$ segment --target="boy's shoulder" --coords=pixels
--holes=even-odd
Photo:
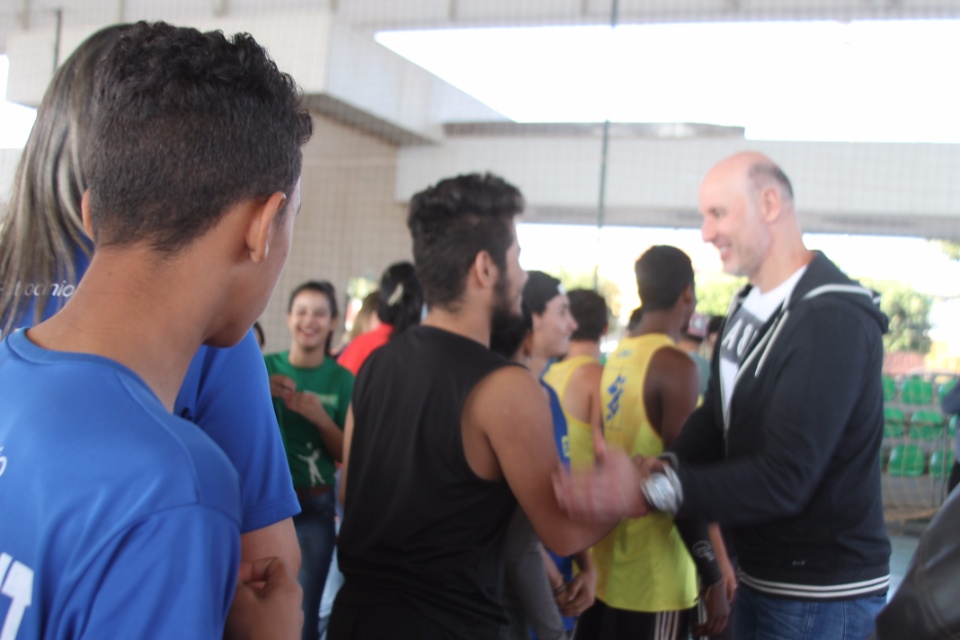
[[[15,527],[0,527],[0,553],[16,562],[18,586],[31,595],[19,624],[24,637],[75,635],[75,629],[84,628],[94,637],[168,637],[173,626],[185,628],[184,637],[213,637],[222,631],[222,603],[229,601],[239,555],[240,491],[238,477],[225,456],[199,428],[171,414],[138,376],[118,363],[97,356],[49,351],[34,346],[19,332],[0,345],[0,514]],[[175,610],[178,615],[166,618],[143,614],[161,610]],[[5,613],[0,597],[0,621]]]
[[[196,426],[168,412],[154,394],[137,375],[119,363],[94,355],[49,351],[32,344],[22,331],[9,337],[0,348],[0,385],[5,399],[0,412],[0,434],[10,466],[4,480],[11,483],[19,477],[39,491],[61,492],[74,500],[96,496],[116,504],[115,516],[126,521],[139,508],[155,510],[198,503],[221,509],[238,520],[240,500],[237,473],[221,450]],[[12,474],[18,456],[30,470],[28,475]]]

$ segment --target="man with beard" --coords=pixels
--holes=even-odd
[[[336,600],[330,624],[330,638],[496,638],[506,621],[501,603],[502,545],[507,524],[519,502],[545,546],[565,555],[584,549],[613,527],[615,520],[587,523],[573,521],[560,510],[550,482],[559,462],[553,438],[550,408],[535,376],[487,349],[495,319],[519,315],[525,272],[521,269],[514,219],[523,209],[523,197],[515,187],[495,176],[473,174],[447,179],[413,197],[408,218],[415,262],[429,310],[426,319],[372,354],[358,377],[345,433],[343,490],[345,500],[338,559],[346,581]]]

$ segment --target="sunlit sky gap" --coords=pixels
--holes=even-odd
[[[953,62],[960,59],[960,21],[859,21],[855,22],[773,22],[673,24],[573,27],[521,28],[383,32],[375,36],[380,43],[515,120],[533,122],[623,121],[628,122],[694,122],[745,127],[748,139],[960,143],[960,93],[951,85]]]

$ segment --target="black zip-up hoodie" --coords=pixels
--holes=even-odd
[[[844,274],[818,251],[782,307],[764,324],[741,365],[726,416],[723,408],[718,348],[712,358],[710,383],[702,406],[695,411],[666,455],[674,461],[684,498],[677,517],[718,521],[731,540],[740,563],[742,582],[765,593],[791,598],[836,600],[884,593],[888,587],[890,545],[883,520],[879,456],[883,429],[882,340],[888,321],[877,305],[879,297]],[[747,286],[732,302],[727,321],[736,312],[749,290]]]

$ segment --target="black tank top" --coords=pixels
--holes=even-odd
[[[517,503],[505,481],[482,480],[469,467],[462,447],[461,418],[464,402],[477,382],[509,362],[473,340],[434,327],[411,327],[372,354],[359,373],[353,396],[355,422],[349,459],[345,513],[340,533],[338,559],[346,582],[339,596],[354,605],[404,602],[416,608],[443,636],[466,638],[495,638],[505,621],[501,601],[503,535]]]

